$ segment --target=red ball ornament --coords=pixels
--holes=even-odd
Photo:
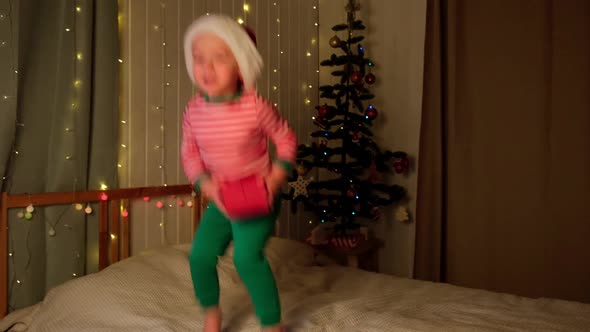
[[[408,158],[404,158],[403,160],[402,158],[402,166],[403,166],[405,170],[409,169],[409,160]]]
[[[393,162],[393,165],[395,172],[399,174],[404,172],[408,170],[409,168],[409,160],[406,158],[402,158],[404,159],[398,159]]]
[[[365,81],[367,84],[371,84],[375,83],[376,78],[374,74],[370,73],[365,76]]]
[[[352,189],[349,189],[347,192],[347,196],[351,198],[356,196],[356,192]]]
[[[378,114],[378,113],[377,109],[372,106],[369,106],[365,112],[365,116],[370,120],[375,120]]]
[[[351,81],[356,84],[361,83],[362,79],[362,75],[360,71],[354,71],[351,75]]]
[[[358,134],[359,133],[353,133],[352,136],[352,141],[354,142],[358,142],[360,138]]]
[[[325,104],[321,106],[320,106],[318,110],[318,116],[322,118],[327,118],[329,114],[329,107]]]

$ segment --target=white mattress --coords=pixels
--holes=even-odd
[[[293,331],[495,331],[590,331],[590,305],[549,299],[530,299],[509,295],[399,278],[355,270],[337,266],[311,267],[311,252],[303,244],[275,238],[270,241],[267,251],[279,284],[284,320]],[[200,331],[202,315],[194,299],[187,258],[188,246],[179,246],[146,253],[120,262],[99,273],[76,279],[51,290],[42,303],[10,314],[0,324],[0,331],[127,331]],[[219,268],[225,331],[260,331],[250,300],[232,264],[232,253],[229,249],[228,255],[220,260]]]

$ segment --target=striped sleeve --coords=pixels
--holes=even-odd
[[[197,143],[191,129],[188,105],[183,115],[182,135],[181,152],[181,160],[185,174],[191,184],[195,184],[198,179],[205,171],[205,167],[203,163]]]
[[[295,133],[288,123],[278,112],[276,108],[263,98],[259,96],[257,100],[257,111],[258,123],[263,132],[272,142],[276,147],[276,160],[288,170],[294,165],[296,156],[297,140]]]

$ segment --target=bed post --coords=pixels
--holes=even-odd
[[[119,229],[120,223],[120,200],[111,200],[110,203],[110,214],[109,218],[110,224],[109,231],[111,235],[110,242],[110,254],[111,258],[110,260],[110,264],[114,264],[120,260],[119,250],[120,238],[120,233]]]
[[[2,191],[0,201],[0,244],[2,248],[0,256],[0,318],[6,317],[8,306],[8,240],[8,208],[7,193]]]
[[[122,260],[129,257],[130,238],[129,227],[129,200],[124,198],[121,202],[123,211],[127,211],[127,215],[123,215],[121,222],[121,235],[120,239],[121,247],[121,251],[120,255]]]
[[[106,200],[101,200],[99,204],[99,235],[98,239],[99,243],[99,271],[102,270],[108,266],[108,253],[109,249],[108,246],[109,242],[108,225],[108,204]]]

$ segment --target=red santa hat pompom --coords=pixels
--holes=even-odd
[[[216,35],[226,43],[232,52],[239,67],[242,80],[245,89],[254,89],[256,81],[261,73],[263,66],[263,61],[256,47],[256,37],[253,30],[247,27],[241,25],[231,18],[224,15],[213,14],[200,17],[189,26],[184,37],[184,48],[186,68],[191,81],[195,83],[193,72],[193,63],[192,48],[194,39],[200,34],[207,33],[211,33]]]

